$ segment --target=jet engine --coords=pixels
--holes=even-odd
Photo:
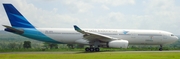
[[[130,43],[126,40],[112,40],[114,41],[110,41],[107,45],[109,46],[107,47],[116,48],[127,48],[128,47],[128,43]]]

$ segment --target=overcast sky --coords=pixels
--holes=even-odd
[[[0,3],[11,3],[12,4],[29,20],[33,25],[37,27],[50,28],[73,28],[74,23],[75,24],[82,28],[88,28],[101,29],[105,28],[112,29],[143,29],[152,30],[150,29],[157,30],[162,30],[171,32],[175,34],[180,34],[180,0],[0,0]],[[3,7],[2,4],[1,4],[0,9],[0,24],[3,25],[1,24],[9,25],[9,22]],[[5,28],[3,26],[0,26],[0,30],[1,29]]]

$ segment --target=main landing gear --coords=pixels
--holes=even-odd
[[[163,49],[161,44],[159,50],[160,51],[164,50]]]
[[[99,41],[96,41],[92,42],[93,43],[89,46],[91,47],[86,47],[85,50],[87,52],[99,52],[100,50],[99,45]]]
[[[85,50],[87,52],[99,52],[101,50],[98,48],[90,47],[86,47]]]

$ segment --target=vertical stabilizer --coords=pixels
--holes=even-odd
[[[4,8],[8,17],[12,27],[25,28],[36,28],[30,23],[29,23],[23,15],[11,4],[5,3],[3,3]]]

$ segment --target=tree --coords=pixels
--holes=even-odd
[[[14,43],[9,43],[9,48],[11,49],[15,49],[16,48],[16,44]]]
[[[23,48],[31,48],[31,42],[29,41],[24,41]]]
[[[49,45],[50,49],[54,49],[52,48],[58,49],[58,45],[54,43],[50,43]]]
[[[84,48],[84,45],[80,44],[77,44],[77,48]]]
[[[73,44],[67,44],[68,48],[73,49],[74,49],[74,48]]]
[[[45,48],[47,48],[54,49],[52,48],[58,49],[58,44],[54,43],[51,43],[45,42],[44,45]]]

